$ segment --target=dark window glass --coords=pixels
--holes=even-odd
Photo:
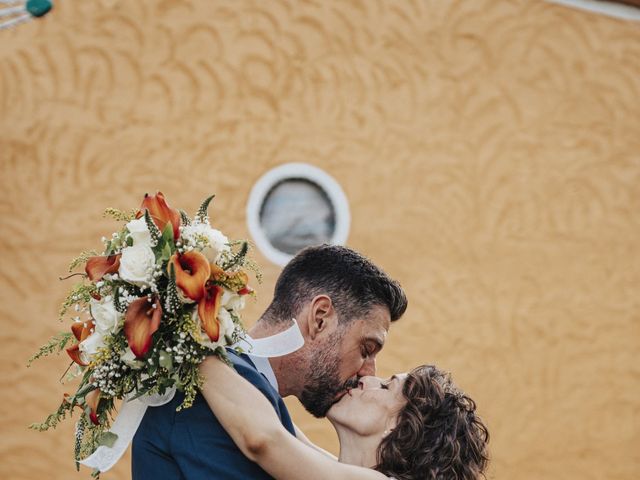
[[[282,252],[293,255],[305,247],[330,242],[336,227],[336,214],[331,201],[323,189],[318,185],[306,179],[296,178],[288,178],[274,185],[265,197],[260,212],[260,225],[265,235],[273,247]]]

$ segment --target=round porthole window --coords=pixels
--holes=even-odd
[[[279,265],[285,265],[297,252],[306,247],[325,243],[344,244],[347,240],[350,223],[350,215],[347,199],[340,185],[329,175],[321,169],[307,164],[291,163],[274,168],[261,177],[252,189],[247,207],[247,216],[249,230],[257,246],[267,258]]]

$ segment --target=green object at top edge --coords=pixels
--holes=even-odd
[[[36,17],[40,17],[45,15],[51,10],[53,6],[51,1],[47,0],[28,0],[26,4],[26,9],[32,16]]]

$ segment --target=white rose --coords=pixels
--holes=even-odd
[[[153,277],[153,273],[155,264],[155,256],[153,250],[147,245],[135,245],[123,249],[120,261],[119,274],[122,279],[139,286],[149,285]]]
[[[99,301],[92,298],[90,305],[91,313],[96,325],[96,329],[105,335],[115,333],[119,328],[119,323],[123,315],[117,311],[113,303],[113,299],[110,295]]]
[[[82,359],[86,362],[87,356],[91,356],[95,354],[101,348],[105,346],[104,338],[101,332],[96,329],[92,334],[79,344],[79,350],[86,355]]]
[[[120,357],[123,362],[128,363],[126,362],[131,362],[136,360],[136,357],[130,347],[126,347],[128,348],[122,353]]]
[[[210,263],[216,263],[222,252],[230,250],[228,238],[223,233],[207,224],[200,223],[192,225],[185,226],[181,232],[181,238],[192,244],[196,244],[198,240],[202,238],[206,239],[207,244],[201,251]]]
[[[224,308],[220,308],[218,315],[219,327],[219,336],[217,341],[211,341],[204,330],[201,334],[201,338],[196,339],[200,344],[213,350],[220,346],[226,346],[226,335],[231,336],[235,329],[235,325],[228,311]],[[201,323],[197,311],[193,313],[196,320],[197,325],[201,327]]]
[[[244,308],[245,304],[245,296],[241,296],[234,292],[225,288],[221,300],[221,305],[228,310],[232,310],[238,312]]]
[[[133,245],[145,245],[150,246],[151,242],[151,236],[149,231],[144,217],[128,222],[126,227],[130,234],[133,240]]]
[[[220,337],[224,339],[225,336],[231,336],[235,328],[235,325],[229,312],[224,308],[220,308],[218,315],[218,319],[220,323]]]
[[[123,362],[130,367],[134,369],[139,369],[144,366],[144,362],[139,361],[129,346],[123,353],[122,353],[120,357]]]

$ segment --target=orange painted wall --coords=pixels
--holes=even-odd
[[[58,328],[55,314],[69,284],[56,280],[79,250],[97,246],[114,224],[100,216],[105,207],[135,208],[142,193],[162,189],[174,204],[193,211],[209,192],[218,193],[213,220],[232,237],[248,237],[244,209],[252,185],[267,169],[285,162],[307,162],[323,168],[341,183],[351,202],[353,220],[349,245],[367,254],[405,285],[411,301],[406,317],[391,329],[390,342],[378,361],[383,375],[431,361],[452,372],[460,385],[476,399],[492,433],[490,479],[636,479],[640,477],[640,68],[640,25],[529,0],[425,1],[224,1],[60,0],[48,18],[0,33],[0,361],[3,407],[0,411],[0,478],[88,478],[73,471],[71,423],[43,435],[25,429],[55,408],[65,388],[56,382],[66,363],[63,356],[25,369],[26,358]],[[327,423],[311,419],[290,401],[296,421],[321,445],[335,450],[335,438]],[[259,300],[246,311],[248,326],[266,304],[279,269],[258,255],[265,277]],[[128,457],[104,478],[129,479]]]

